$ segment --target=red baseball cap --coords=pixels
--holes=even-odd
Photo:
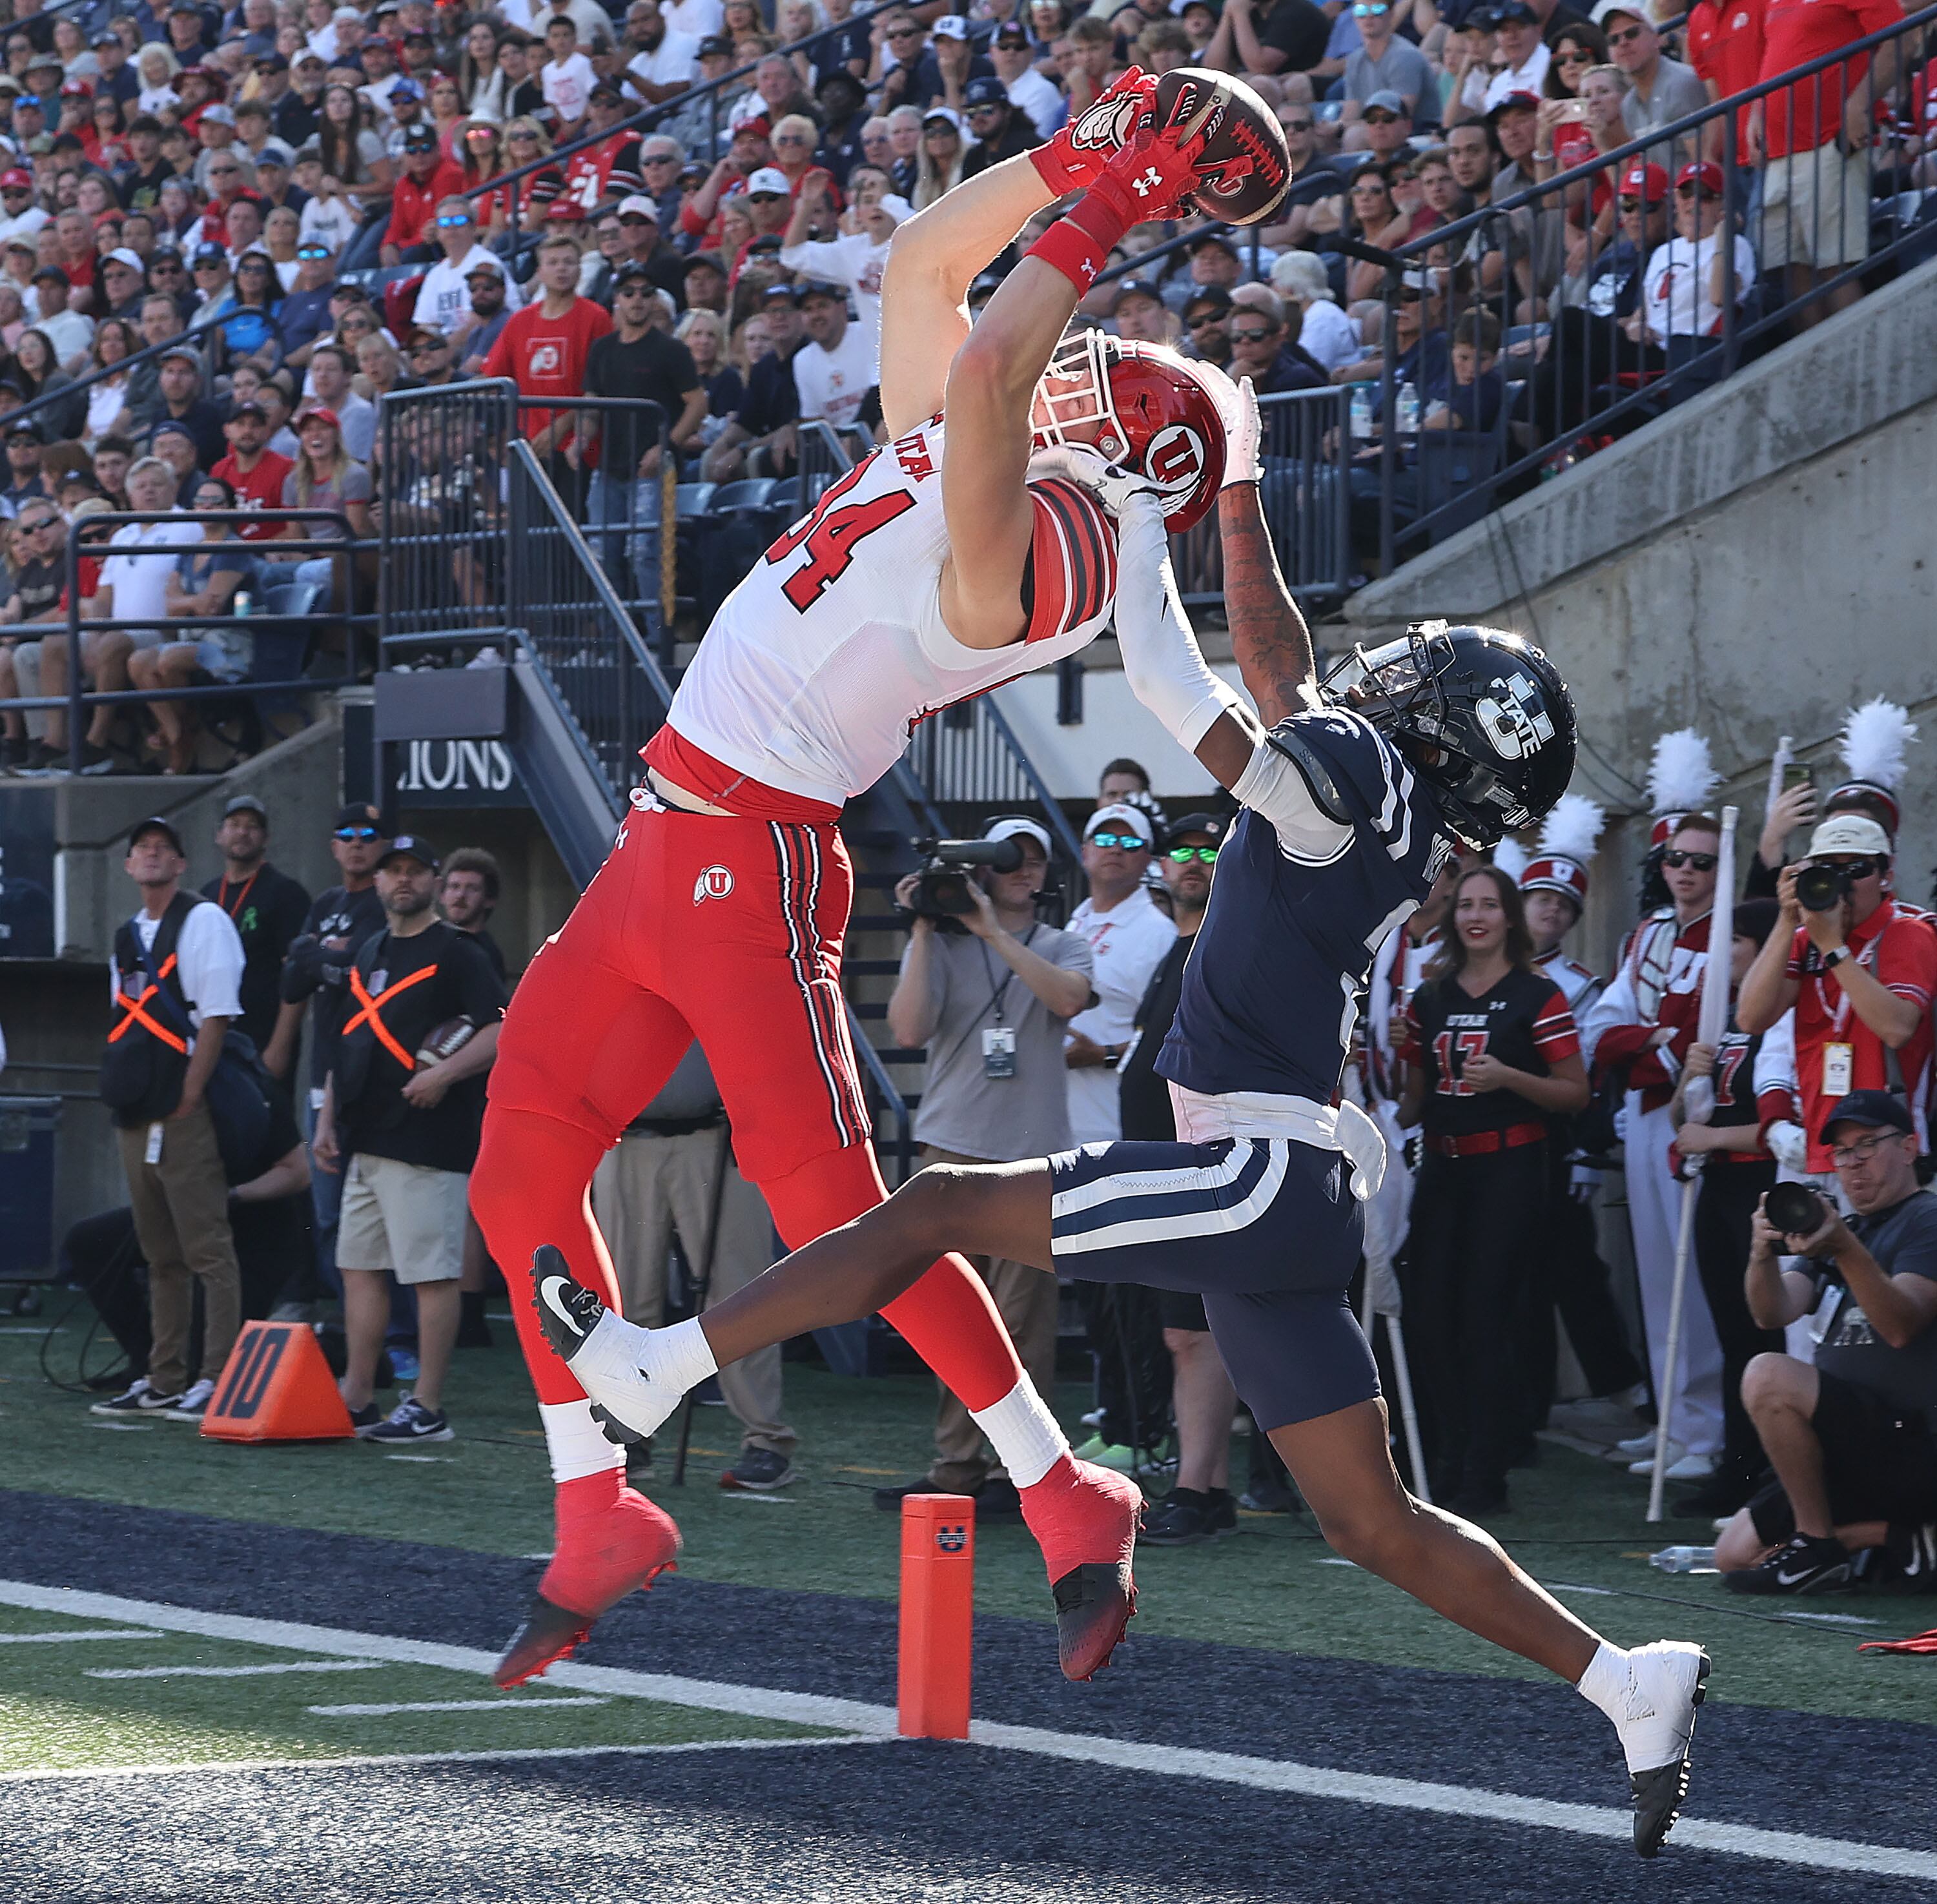
[[[297,420],[296,427],[299,432],[311,420],[321,420],[341,432],[341,425],[337,413],[328,407],[319,405],[306,410]]]
[[[1640,196],[1646,203],[1664,200],[1669,188],[1666,169],[1657,164],[1634,165],[1622,177],[1619,188],[1620,196]]]
[[[32,189],[35,180],[30,171],[15,167],[0,174],[0,188]]]
[[[1720,166],[1714,162],[1700,161],[1691,162],[1684,166],[1677,175],[1675,183],[1678,189],[1684,186],[1693,184],[1712,196],[1720,198],[1724,190],[1724,178]]]

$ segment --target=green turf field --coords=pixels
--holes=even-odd
[[[514,1554],[541,1553],[550,1545],[550,1487],[531,1393],[508,1326],[499,1325],[499,1347],[460,1354],[447,1401],[461,1439],[404,1456],[360,1445],[228,1446],[172,1423],[102,1423],[41,1378],[37,1336],[13,1321],[0,1333],[0,1437],[11,1486],[42,1492]],[[1858,1654],[1860,1639],[1892,1637],[1937,1624],[1937,1601],[1838,1596],[1796,1603],[1743,1602],[1710,1578],[1669,1577],[1644,1563],[1651,1548],[1707,1538],[1702,1523],[1644,1521],[1644,1486],[1603,1462],[1550,1445],[1538,1469],[1515,1475],[1514,1511],[1493,1530],[1535,1577],[1621,1644],[1664,1636],[1698,1639],[1717,1660],[1716,1696],[1836,1715],[1929,1721],[1929,1663]],[[664,1442],[649,1490],[675,1511],[687,1539],[682,1568],[704,1580],[893,1598],[897,1560],[894,1522],[875,1510],[869,1491],[920,1472],[929,1448],[932,1388],[924,1378],[886,1378],[866,1382],[790,1364],[787,1414],[801,1436],[801,1480],[777,1496],[720,1493],[735,1425],[724,1409],[702,1409],[687,1487],[670,1487]],[[1538,1677],[1532,1669],[1448,1626],[1396,1591],[1333,1560],[1307,1520],[1246,1516],[1238,1538],[1184,1550],[1143,1549],[1135,1634],[1158,1634],[1444,1669]],[[1049,1622],[1050,1603],[1034,1542],[1017,1527],[978,1532],[978,1608]],[[195,1684],[99,1681],[169,1688],[156,1695],[155,1724],[194,1726]],[[71,1379],[80,1345],[77,1328],[55,1337],[56,1371]],[[1059,1400],[1074,1440],[1084,1390],[1067,1385]],[[65,1671],[50,1657],[34,1663],[0,1657],[0,1672]],[[304,1703],[276,1686],[278,1736]],[[336,1727],[314,1721],[286,1736],[317,1738],[322,1751]]]
[[[548,1748],[685,1745],[730,1739],[781,1739],[827,1736],[821,1730],[550,1684],[500,1694],[476,1675],[435,1666],[300,1651],[0,1605],[0,1775],[92,1768]]]

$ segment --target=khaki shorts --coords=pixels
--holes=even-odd
[[[1832,138],[1817,147],[1770,159],[1763,168],[1760,259],[1765,271],[1791,263],[1821,269],[1862,261],[1869,254],[1870,158],[1867,150],[1846,155]]]
[[[390,1270],[402,1284],[457,1279],[461,1275],[468,1202],[468,1175],[359,1153],[351,1158],[344,1184],[337,1247],[338,1265],[351,1269]]]

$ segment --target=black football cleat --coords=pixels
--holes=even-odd
[[[1136,1593],[1129,1560],[1112,1564],[1087,1563],[1070,1570],[1053,1583],[1053,1593],[1057,1614],[1059,1662],[1064,1676],[1074,1681],[1087,1681],[1107,1666],[1135,1609]]]
[[[511,1690],[543,1673],[550,1666],[567,1658],[590,1635],[595,1618],[556,1605],[541,1593],[535,1596],[532,1608],[513,1636],[493,1672],[493,1683],[501,1689]]]

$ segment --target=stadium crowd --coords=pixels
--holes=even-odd
[[[852,0],[507,0],[485,8],[416,1],[15,4],[0,77],[0,700],[66,691],[67,620],[66,528],[86,514],[134,509],[183,518],[123,527],[77,573],[80,656],[89,687],[158,695],[144,709],[97,705],[80,743],[83,772],[189,771],[203,742],[195,706],[163,691],[274,678],[251,613],[314,614],[344,671],[368,665],[341,615],[371,605],[375,565],[359,547],[396,497],[387,495],[377,405],[386,394],[486,374],[516,379],[527,431],[566,502],[610,530],[647,520],[661,454],[657,434],[541,400],[643,397],[661,405],[681,478],[714,485],[790,475],[805,423],[871,439],[881,269],[895,226],[967,176],[1040,142],[1133,63],[1159,74],[1191,63],[1243,74],[1278,112],[1292,156],[1290,189],[1260,232],[1229,235],[1197,220],[1136,227],[1082,308],[1083,320],[1220,362],[1270,393],[1357,384],[1344,464],[1361,556],[1375,549],[1383,430],[1396,433],[1397,520],[1426,507],[1433,444],[1500,437],[1580,454],[1584,425],[1666,371],[1678,397],[1714,373],[1725,308],[1811,324],[1861,295],[1861,277],[1810,294],[1869,253],[1872,220],[1920,217],[1937,73],[1897,41],[1726,114],[1415,253],[1389,286],[1382,256],[1903,19],[1893,0],[1699,4],[1672,23],[1640,0],[1598,0],[1588,18],[1557,0],[982,0],[965,15],[936,0],[854,13]],[[0,767],[63,772],[71,738],[57,708],[0,713]],[[642,602],[657,590],[645,537],[604,541]],[[227,511],[320,511],[312,520],[238,524]],[[1396,345],[1395,417],[1380,401],[1387,344]]]

